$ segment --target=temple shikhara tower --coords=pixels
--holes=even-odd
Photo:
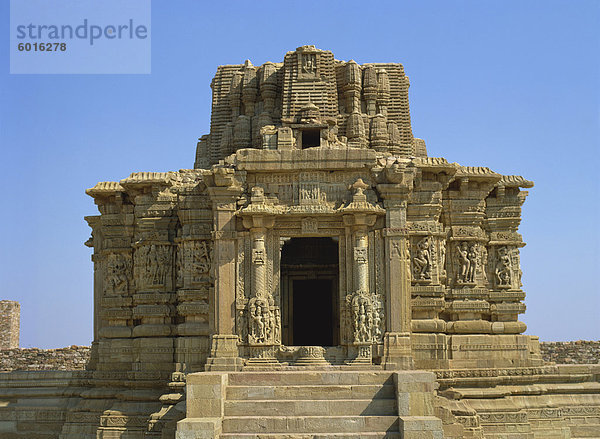
[[[212,82],[211,132],[199,139],[193,168],[172,172],[136,172],[118,182],[102,182],[88,190],[101,214],[85,218],[92,229],[94,276],[94,337],[92,359],[86,371],[61,378],[73,391],[56,406],[63,419],[58,429],[46,429],[47,438],[239,438],[477,438],[600,437],[600,367],[547,364],[542,361],[537,336],[525,335],[526,325],[518,319],[525,311],[519,251],[525,245],[518,231],[522,206],[533,183],[518,175],[501,175],[486,167],[465,166],[427,155],[425,142],[412,135],[409,107],[409,80],[401,64],[341,62],[331,52],[304,45],[284,55],[283,62],[219,66]],[[0,437],[6,411],[0,403]]]

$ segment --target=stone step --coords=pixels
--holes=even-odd
[[[275,433],[344,433],[367,432],[398,432],[399,421],[397,416],[313,416],[309,417],[301,416],[280,416],[258,417],[249,416],[237,417],[231,417],[223,418],[223,433],[237,433],[242,432],[246,434],[266,433],[270,434]]]
[[[275,386],[271,385],[261,386],[227,386],[226,393],[226,400],[278,400],[282,399],[287,400],[295,399],[300,400],[324,400],[347,399],[388,399],[396,397],[394,385],[369,385],[365,384],[363,385],[282,385]]]
[[[225,416],[284,416],[292,414],[298,416],[315,416],[326,414],[333,416],[344,416],[386,415],[393,416],[397,415],[396,399],[353,399],[323,400],[280,400],[225,400]]]
[[[371,439],[401,439],[402,435],[398,432],[359,432],[357,433],[313,433],[309,434],[301,433],[277,433],[273,434],[265,433],[225,433],[220,435],[219,438],[242,439],[358,439],[362,438]]]
[[[279,371],[269,372],[245,372],[229,374],[229,385],[271,386],[277,385],[374,385],[393,384],[393,375],[389,372],[365,371],[301,371],[283,372]]]

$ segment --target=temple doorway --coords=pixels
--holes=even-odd
[[[339,320],[339,258],[337,242],[331,238],[291,238],[282,246],[281,261],[282,323],[282,344],[290,346],[334,346],[339,344],[340,325]]]

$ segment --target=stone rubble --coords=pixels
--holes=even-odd
[[[56,349],[23,348],[0,351],[0,371],[33,370],[84,370],[90,355],[90,346],[72,346]],[[559,364],[595,364],[600,363],[600,341],[576,340],[578,341],[552,342],[540,342],[541,351],[544,361]]]
[[[90,355],[90,347],[73,345],[68,347],[55,349],[21,348],[11,349],[0,351],[0,371],[28,371],[51,370],[84,370]]]
[[[600,340],[593,341],[581,340],[576,341],[556,342],[540,342],[540,346],[543,359],[547,362],[553,362],[557,364],[595,364],[600,363]]]

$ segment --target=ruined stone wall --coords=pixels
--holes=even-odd
[[[18,302],[6,300],[2,300],[0,303],[0,351],[7,349],[19,348],[20,315],[20,305]]]
[[[20,348],[4,350],[0,352],[0,371],[35,370],[84,370],[90,355],[90,347],[86,346],[74,346],[56,349],[40,349],[36,348],[18,349]]]
[[[595,364],[600,363],[600,340],[593,341],[579,340],[578,341],[556,342],[541,342],[540,345],[542,357],[547,362],[553,362],[559,364]]]

